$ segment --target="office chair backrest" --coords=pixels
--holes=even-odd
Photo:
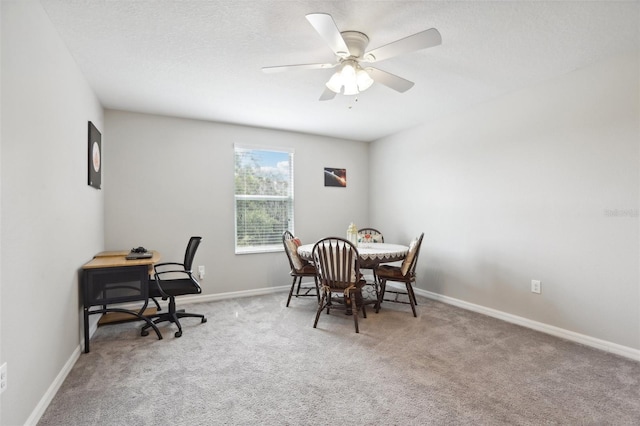
[[[196,252],[201,241],[202,237],[196,236],[191,237],[187,246],[185,254],[184,263],[185,270],[190,271],[192,270],[192,265]]]

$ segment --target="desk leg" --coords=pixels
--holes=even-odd
[[[84,351],[85,353],[89,353],[90,348],[89,347],[89,310],[87,307],[84,307]]]

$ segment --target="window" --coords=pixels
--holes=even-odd
[[[235,213],[236,253],[250,253],[282,250],[282,235],[285,230],[293,231],[293,151],[263,149],[236,145],[234,149],[235,157]]]

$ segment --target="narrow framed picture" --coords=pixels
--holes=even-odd
[[[89,120],[88,125],[88,185],[101,190],[101,134],[95,126]]]
[[[324,186],[337,187],[347,187],[347,180],[346,169],[340,168],[332,168],[324,167]]]

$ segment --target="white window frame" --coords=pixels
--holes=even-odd
[[[280,201],[289,201],[288,210],[288,217],[287,227],[281,231],[288,230],[294,234],[294,150],[289,148],[240,144],[234,144],[234,241],[236,254],[242,254],[272,252],[283,251],[283,246],[280,238],[276,242],[247,246],[238,244],[239,240],[238,229],[238,209],[239,201],[248,201],[252,200],[261,201],[267,200]],[[235,185],[236,177],[235,161],[238,150],[262,151],[284,153],[288,155],[289,161],[289,193],[285,195],[240,194],[237,194]]]

